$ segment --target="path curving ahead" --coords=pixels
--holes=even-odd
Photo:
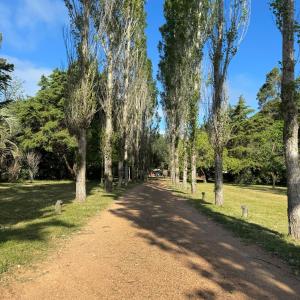
[[[254,246],[246,245],[190,206],[184,201],[170,194],[163,186],[156,183],[148,183],[133,188],[107,210],[96,217],[60,251],[38,266],[36,270],[29,270],[8,286],[0,289],[0,299],[170,299],[300,299],[300,281],[291,275],[289,268],[278,260]]]

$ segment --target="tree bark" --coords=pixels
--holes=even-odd
[[[111,52],[108,55],[108,65],[107,92],[107,96],[105,108],[105,115],[106,119],[105,134],[104,157],[104,167],[105,189],[106,191],[111,192],[112,190],[112,183],[113,179],[112,174],[112,129],[113,131],[112,124],[112,105],[113,83],[113,70]]]
[[[171,150],[170,167],[170,173],[172,184],[175,184],[175,138],[173,135],[171,138]]]
[[[129,144],[128,137],[128,104],[129,86],[130,64],[131,42],[131,22],[129,22],[127,30],[126,42],[127,42],[125,53],[125,64],[126,62],[124,77],[124,93],[123,114],[123,132],[124,154],[124,177],[125,185],[128,185],[129,178],[128,167],[128,142]]]
[[[86,138],[86,129],[81,129],[78,134],[77,139],[78,144],[77,157],[77,161],[76,182],[76,201],[80,202],[84,202],[86,199],[86,143],[87,145]]]
[[[76,179],[76,175],[74,171],[74,168],[71,167],[67,159],[65,154],[63,154],[63,158],[66,166],[69,172],[73,179]]]
[[[183,188],[186,189],[187,187],[187,180],[188,164],[187,149],[185,149],[183,160],[183,180],[182,185],[183,183]]]
[[[177,187],[180,183],[180,177],[179,162],[179,155],[178,151],[179,153],[178,145],[175,149],[175,185],[177,185]]]
[[[202,169],[201,170],[204,178],[203,181],[205,183],[207,183],[207,179],[205,171]]]
[[[222,53],[224,38],[223,40],[224,30],[224,0],[219,0],[217,3],[218,16],[217,21],[217,25],[216,43],[213,55],[213,85],[214,89],[212,110],[214,122],[213,128],[214,134],[215,143],[214,147],[215,163],[215,204],[221,207],[224,203],[223,192],[223,154],[224,144],[223,146],[224,134],[222,120],[222,107],[224,100],[224,83],[226,72],[227,66],[225,61],[223,67],[222,66],[223,53]]]
[[[124,140],[124,181],[125,185],[128,185],[129,179],[129,174],[128,157],[128,142],[127,135],[125,135]]]
[[[191,191],[193,195],[196,191],[196,174],[197,176],[196,171],[196,155],[194,147],[191,152],[192,152],[191,155]]]
[[[221,206],[224,204],[223,191],[223,154],[216,151],[215,156],[215,203],[217,206]]]
[[[298,140],[298,117],[297,98],[295,94],[295,69],[294,46],[294,27],[295,23],[294,18],[294,0],[287,0],[285,4],[285,8],[283,12],[281,12],[283,16],[282,33],[282,87],[281,94],[284,119],[284,134],[285,156],[287,172],[288,215],[289,227],[289,233],[293,238],[300,239],[300,170],[299,163]]]
[[[123,161],[121,160],[119,160],[118,165],[118,187],[121,187],[123,182]]]

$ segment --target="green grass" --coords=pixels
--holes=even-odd
[[[98,183],[89,183],[87,187],[88,198],[84,204],[73,202],[75,188],[74,183],[67,181],[41,181],[33,183],[0,183],[0,274],[7,271],[13,267],[19,265],[24,265],[42,257],[51,249],[55,248],[59,242],[68,237],[73,232],[77,230],[88,221],[89,218],[107,207],[122,191],[120,190],[113,194],[107,194],[100,188]],[[61,215],[54,214],[54,205],[57,200],[63,200],[63,211]]]
[[[295,240],[288,236],[287,207],[286,188],[279,188],[273,189],[268,186],[247,186],[225,185],[224,190],[225,201],[223,207],[218,207],[213,204],[214,202],[213,184],[207,184],[201,183],[197,185],[197,193],[193,195],[180,189],[173,188],[174,192],[188,199],[195,207],[209,216],[216,221],[223,224],[228,229],[234,232],[236,235],[249,242],[255,243],[261,246],[265,249],[280,257],[289,263],[293,267],[295,274],[299,274],[300,270],[300,242]],[[249,209],[249,215],[247,219],[241,217],[241,205],[247,205]],[[203,202],[201,192],[206,192],[206,198]]]

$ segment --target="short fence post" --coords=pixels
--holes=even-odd
[[[202,192],[202,201],[205,201],[205,192]]]
[[[241,207],[242,211],[242,216],[243,218],[247,218],[248,216],[248,207],[246,205],[242,205]]]
[[[57,214],[61,214],[62,210],[62,205],[63,201],[59,200],[58,200],[55,205],[55,213]]]

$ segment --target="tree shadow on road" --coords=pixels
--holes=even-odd
[[[119,201],[121,208],[110,209],[112,213],[131,222],[136,228],[141,229],[139,236],[152,246],[174,255],[180,255],[187,267],[209,282],[229,295],[237,292],[251,299],[299,299],[300,283],[296,278],[283,271],[279,261],[267,261],[263,253],[254,247],[245,245],[222,228],[211,221],[207,217],[200,214],[183,199],[174,196],[155,183],[149,183],[129,191],[123,199]],[[188,298],[216,299],[218,296],[215,290],[200,286],[197,290],[187,291],[183,297]],[[191,253],[204,260],[210,266],[205,270],[201,265],[190,258]],[[268,230],[265,228],[258,228],[258,230]],[[269,232],[270,235],[275,233]]]

